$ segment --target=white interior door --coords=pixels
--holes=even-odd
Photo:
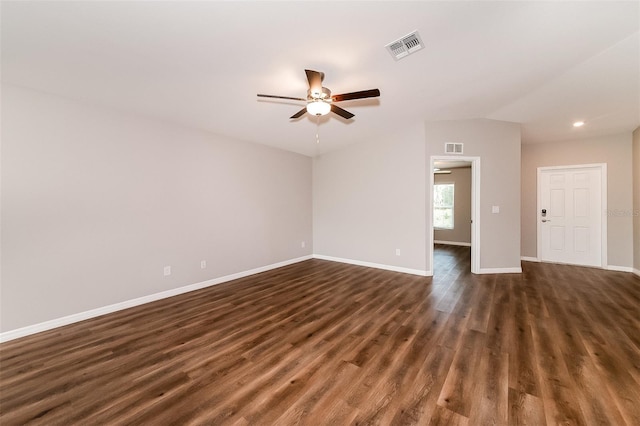
[[[539,193],[539,207],[538,216],[540,260],[544,261],[591,266],[603,266],[602,247],[603,220],[602,193],[603,170],[600,166],[590,167],[582,167],[559,169],[539,169],[538,189]]]

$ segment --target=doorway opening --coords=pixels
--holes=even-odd
[[[477,274],[480,270],[480,214],[480,157],[444,156],[433,156],[430,161],[429,186],[429,202],[427,252],[430,269],[427,275],[448,274],[462,268]]]

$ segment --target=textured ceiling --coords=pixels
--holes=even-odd
[[[348,144],[395,132],[400,128],[431,120],[486,118],[522,123],[524,143],[548,142],[633,131],[640,123],[640,11],[638,2],[191,2],[3,2],[2,6],[2,81],[174,122],[228,136],[310,155],[337,149]],[[378,87],[382,93],[380,99],[344,102],[339,105],[357,115],[348,122],[332,114],[318,120],[308,116],[293,122],[288,117],[303,107],[299,102],[258,100],[257,93],[302,97],[306,95],[305,68],[326,72],[325,84],[334,94]],[[383,46],[417,29],[426,48],[396,62]],[[575,130],[570,123],[579,119],[588,124]]]

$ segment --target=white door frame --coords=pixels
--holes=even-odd
[[[433,248],[434,244],[433,221],[433,207],[434,199],[433,190],[435,181],[434,178],[434,161],[467,161],[471,163],[471,224],[471,272],[475,274],[480,274],[480,190],[481,186],[480,179],[480,157],[456,156],[431,156],[430,161],[428,185],[428,193],[427,236],[427,258],[430,268],[425,275],[432,276],[434,272]]]
[[[602,209],[601,226],[601,267],[606,268],[608,264],[607,253],[607,216],[605,213],[607,210],[607,163],[597,163],[593,164],[589,164],[562,166],[537,167],[537,208],[536,213],[537,235],[537,256],[538,260],[542,261],[542,230],[540,213],[542,208],[541,181],[542,172],[547,171],[569,171],[582,168],[597,169],[601,170],[601,205]]]

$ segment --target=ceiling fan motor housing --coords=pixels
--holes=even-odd
[[[331,92],[328,88],[324,87],[321,87],[320,90],[310,88],[308,91],[308,98],[310,101],[317,100],[321,100],[330,99],[331,97]]]

